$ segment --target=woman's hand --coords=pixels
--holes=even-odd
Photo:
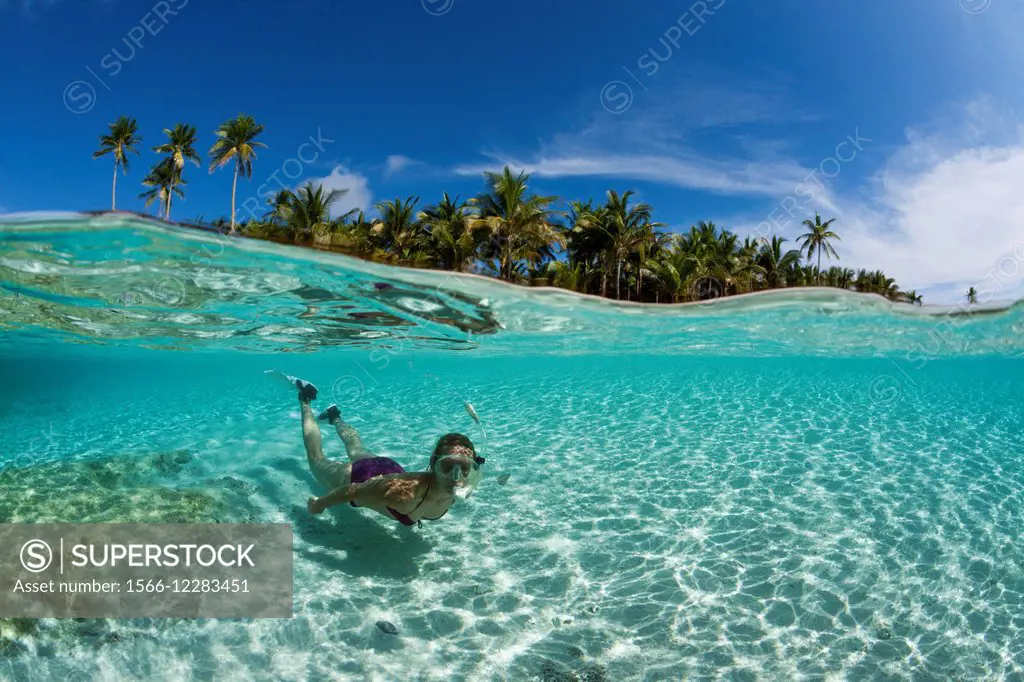
[[[323,513],[326,508],[322,503],[319,498],[315,497],[310,497],[307,502],[307,509],[311,514],[316,515]]]

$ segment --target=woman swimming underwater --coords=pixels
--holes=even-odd
[[[376,456],[364,448],[360,436],[354,428],[343,421],[338,406],[331,405],[315,418],[310,402],[317,398],[317,388],[308,382],[288,376],[297,388],[301,412],[303,438],[310,469],[316,479],[331,492],[323,496],[309,498],[307,507],[311,514],[319,514],[329,507],[345,503],[369,508],[406,526],[421,525],[421,520],[437,520],[444,516],[455,500],[457,489],[468,491],[479,477],[485,460],[477,454],[471,441],[462,434],[450,433],[438,439],[427,472],[406,472],[400,464],[389,458]],[[331,461],[324,456],[318,419],[327,421],[334,426],[345,445],[349,462]]]

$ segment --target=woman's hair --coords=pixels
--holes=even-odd
[[[461,447],[469,449],[475,457],[476,453],[475,449],[469,438],[464,435],[457,433],[449,433],[439,438],[436,445],[430,461],[431,469],[439,457],[449,453],[455,448]]]

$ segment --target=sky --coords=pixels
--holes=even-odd
[[[205,158],[219,123],[245,112],[266,127],[251,179],[238,182],[239,218],[261,213],[268,192],[309,182],[349,191],[336,207],[339,212],[396,197],[418,196],[426,206],[446,192],[468,198],[483,190],[482,172],[508,166],[531,173],[531,189],[566,200],[603,197],[608,189],[636,191],[667,229],[684,230],[701,219],[751,237],[780,234],[793,242],[816,211],[835,220],[841,266],[883,270],[933,303],[954,303],[973,285],[983,301],[1024,296],[1024,93],[1019,78],[1024,69],[1024,0],[864,0],[854,3],[719,0],[625,3],[606,0],[501,3],[476,0],[291,0],[0,0],[0,47],[16,67],[1,71],[0,212],[109,209],[113,161],[91,157],[107,124],[123,114],[139,120],[143,151],[118,180],[118,208],[144,212],[141,183],[166,129],[182,121],[197,126],[204,165],[185,169],[186,198],[175,202],[173,218],[184,221],[230,215],[231,168],[210,173]]]

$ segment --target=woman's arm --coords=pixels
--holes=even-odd
[[[346,503],[355,500],[356,484],[335,489],[326,495],[321,497],[310,497],[307,503],[307,509],[314,515],[319,514],[326,510],[328,507]]]
[[[367,482],[340,487],[321,497],[310,497],[306,506],[311,514],[319,514],[329,507],[354,501],[360,506],[371,507],[387,504],[391,506],[399,505],[412,499],[419,485],[419,475],[406,473],[374,477]]]

